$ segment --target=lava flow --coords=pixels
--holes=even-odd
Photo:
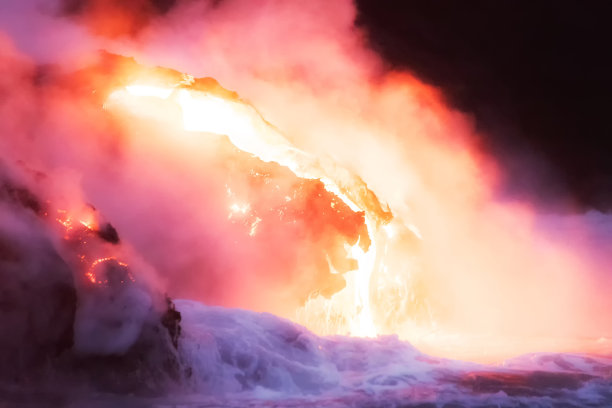
[[[348,209],[339,215],[343,220],[349,212],[364,217],[354,225],[362,224],[365,232],[354,241],[347,237],[340,245],[345,268],[338,268],[337,242],[323,249],[328,262],[319,268],[329,269],[331,276],[340,282],[325,289],[323,284],[314,287],[304,301],[289,313],[276,309],[265,309],[291,318],[319,334],[347,334],[370,337],[383,334],[397,334],[432,353],[489,362],[539,348],[569,351],[599,347],[592,338],[576,347],[576,339],[563,330],[542,328],[556,323],[554,318],[544,324],[535,321],[552,317],[548,309],[580,302],[580,296],[556,299],[548,305],[534,307],[536,299],[528,295],[524,306],[512,304],[512,292],[521,291],[519,275],[494,272],[486,276],[486,268],[498,268],[487,252],[513,246],[525,253],[502,268],[520,270],[523,257],[530,253],[541,257],[547,271],[560,262],[565,262],[554,290],[561,293],[578,280],[571,268],[578,268],[575,257],[562,249],[538,244],[528,249],[510,233],[498,231],[506,225],[520,225],[519,230],[528,228],[529,213],[517,208],[516,215],[509,216],[497,203],[483,205],[483,215],[495,221],[469,232],[469,218],[459,202],[452,210],[457,219],[443,218],[453,223],[439,226],[440,220],[425,218],[428,234],[438,234],[432,244],[420,231],[419,222],[407,222],[411,214],[402,207],[401,218],[370,189],[360,176],[325,154],[313,153],[293,143],[291,138],[265,119],[257,109],[234,92],[228,91],[211,78],[198,79],[170,70],[161,70],[161,76],[150,70],[144,75],[133,75],[110,93],[104,104],[107,111],[128,118],[141,118],[156,127],[176,144],[192,145],[199,138],[214,140],[225,136],[234,148],[264,163],[278,165],[302,180],[319,182],[332,199],[327,205],[333,208],[335,199]],[[258,230],[270,222],[262,211],[254,208],[251,202],[235,195],[231,185],[225,185],[229,196],[227,220],[244,224],[246,235],[257,240]],[[483,243],[455,241],[450,247],[445,241],[455,236],[457,225]],[[537,286],[543,285],[549,272],[537,273],[528,278]],[[478,288],[487,285],[497,288],[503,296],[495,298]],[[478,196],[486,187],[482,186],[466,192]],[[484,353],[478,344],[496,343]],[[516,320],[523,309],[529,309],[522,322]],[[256,176],[260,173],[246,164],[245,169]],[[455,275],[454,269],[464,270],[467,276]],[[432,254],[434,247],[450,253]],[[314,224],[317,214],[304,222]],[[486,301],[491,303],[489,310],[482,309]],[[447,263],[454,258],[459,264]],[[429,202],[436,208],[440,203]],[[507,329],[500,328],[510,322]]]
[[[392,213],[384,209],[376,196],[359,177],[338,166],[330,158],[319,158],[309,154],[292,145],[277,129],[263,119],[253,107],[238,98],[228,99],[212,92],[204,86],[200,89],[193,87],[195,80],[186,75],[183,81],[173,87],[163,87],[136,83],[111,93],[106,104],[107,108],[119,104],[128,108],[139,102],[142,97],[156,98],[178,104],[182,113],[182,126],[185,131],[207,134],[227,135],[234,146],[243,151],[251,154],[265,162],[273,162],[287,168],[298,177],[309,180],[314,179],[321,181],[325,189],[339,199],[356,213],[364,213],[367,236],[363,236],[353,245],[345,244],[346,257],[356,261],[355,268],[345,274],[346,286],[328,299],[321,296],[312,296],[296,313],[297,320],[320,334],[346,334],[371,337],[376,336],[379,330],[374,322],[370,303],[372,278],[386,268],[383,255],[388,241],[393,235],[390,222],[394,219]],[[240,205],[235,203],[230,206],[230,214],[245,214],[249,208],[249,204]],[[257,218],[252,224],[248,235],[253,236],[261,219]]]

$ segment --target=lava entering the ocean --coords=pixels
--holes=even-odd
[[[218,149],[220,161],[225,155],[222,140],[227,140],[237,151],[232,165],[256,179],[261,176],[272,189],[257,186],[237,194],[230,178],[224,185],[227,192],[227,219],[232,225],[243,224],[242,233],[256,241],[260,238],[260,229],[288,228],[289,234],[303,234],[287,225],[298,222],[290,209],[299,199],[295,184],[282,187],[272,173],[286,170],[301,183],[321,186],[309,192],[319,197],[316,210],[299,216],[299,221],[314,231],[335,225],[332,236],[308,235],[317,244],[297,256],[296,270],[313,257],[319,259],[309,271],[308,283],[298,278],[302,293],[281,306],[268,303],[263,309],[291,318],[319,334],[347,334],[370,337],[382,334],[397,334],[434,353],[483,361],[493,361],[540,347],[572,351],[577,344],[562,331],[551,336],[540,319],[549,317],[548,307],[532,309],[534,320],[517,311],[533,307],[532,294],[527,295],[525,306],[508,304],[521,281],[519,269],[514,272],[515,276],[497,271],[495,255],[486,252],[515,247],[517,251],[526,251],[520,237],[499,230],[512,224],[528,229],[529,211],[516,207],[516,215],[508,216],[499,205],[483,206],[483,216],[496,218],[493,223],[475,228],[477,240],[488,239],[479,256],[471,242],[457,241],[448,248],[449,254],[429,252],[434,248],[445,250],[440,244],[454,236],[458,225],[471,235],[468,217],[459,212],[448,228],[429,218],[424,239],[417,223],[407,222],[409,213],[403,208],[401,217],[377,196],[355,171],[341,165],[328,155],[310,152],[290,141],[290,137],[268,122],[256,108],[233,92],[225,90],[212,78],[198,79],[169,70],[149,70],[143,75],[135,74],[109,93],[104,105],[108,111],[127,120],[140,120],[148,126],[159,126],[166,142],[195,147],[202,140],[210,140],[208,158]],[[521,268],[526,253],[542,254],[547,269],[566,263],[554,284],[556,291],[565,291],[578,281],[570,270],[577,267],[574,259],[560,248],[545,245],[543,250],[534,246],[515,260],[510,253],[502,255],[504,262],[513,261],[500,269]],[[453,269],[451,253],[466,277],[450,274],[447,281],[438,271]],[[279,205],[262,200],[257,205],[246,197],[274,196]],[[574,304],[578,299],[554,299],[550,308]],[[550,272],[529,277],[537,286],[542,285]],[[444,240],[434,236],[434,244],[426,242],[434,234],[450,234]],[[579,348],[600,347],[592,339]],[[480,288],[487,286],[497,289],[489,295]],[[497,344],[483,352],[482,342]],[[247,307],[260,308],[248,303],[238,303]],[[281,166],[270,173],[270,166]],[[469,194],[480,195],[479,188]],[[493,268],[487,276],[485,267]],[[483,309],[488,301],[490,310]]]
[[[353,217],[355,222],[364,225],[356,243],[344,243],[344,259],[356,262],[344,271],[336,269],[335,263],[329,262],[333,274],[341,273],[346,281],[345,287],[325,298],[316,294],[321,288],[317,288],[295,315],[297,320],[320,334],[346,334],[373,337],[380,331],[374,322],[371,301],[372,293],[371,282],[387,269],[384,259],[388,241],[394,237],[394,229],[401,228],[410,233],[406,226],[395,221],[392,227],[393,216],[390,211],[384,209],[376,196],[359,177],[335,164],[330,158],[313,156],[292,145],[277,129],[263,119],[254,107],[236,97],[230,99],[219,95],[218,87],[213,89],[209,84],[200,85],[191,77],[185,76],[186,79],[172,87],[163,87],[136,82],[110,94],[106,104],[107,109],[119,105],[126,109],[137,104],[144,98],[155,98],[165,102],[178,104],[182,114],[182,126],[185,131],[206,134],[226,135],[235,147],[254,156],[267,163],[273,162],[287,168],[297,177],[308,180],[319,180],[326,191],[332,195],[329,205],[333,211],[339,199],[352,213],[364,215]],[[243,216],[250,212],[250,204],[232,203],[229,208],[229,219],[235,215]],[[248,234],[254,237],[258,224],[267,220],[257,217],[252,223]],[[333,253],[324,253],[328,259],[334,258]],[[342,218],[351,216],[342,214]],[[313,218],[320,214],[312,214]]]

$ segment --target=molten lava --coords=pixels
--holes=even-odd
[[[377,190],[390,204],[383,203],[352,165],[350,169],[336,160],[302,138],[294,138],[267,121],[254,106],[209,78],[200,79],[164,69],[157,76],[150,69],[143,75],[133,74],[107,94],[103,107],[135,134],[139,143],[148,141],[140,129],[154,129],[152,147],[142,147],[144,156],[154,152],[158,160],[196,160],[199,153],[216,166],[243,172],[252,188],[245,192],[228,181],[222,189],[227,201],[220,214],[229,232],[227,248],[236,249],[236,257],[247,257],[244,268],[253,265],[250,283],[272,270],[265,283],[280,288],[291,279],[307,296],[294,295],[295,305],[279,295],[279,302],[257,303],[268,294],[257,294],[241,303],[219,297],[221,304],[270,311],[295,320],[318,334],[348,334],[360,336],[395,334],[414,343],[424,351],[450,357],[492,362],[524,352],[542,350],[569,351],[588,350],[590,346],[564,337],[563,312],[557,312],[551,321],[551,311],[577,304],[583,292],[567,301],[566,291],[580,281],[576,272],[580,267],[575,256],[563,248],[551,246],[535,233],[530,237],[532,214],[526,209],[494,202],[488,183],[475,168],[481,165],[467,148],[452,145],[440,153],[435,140],[420,144],[411,158],[426,169],[420,180],[397,183],[432,183],[414,189],[423,193],[415,212],[406,201],[407,188],[395,195],[392,187],[398,174],[384,174],[390,180],[381,182],[379,173],[374,179]],[[437,100],[422,85],[395,77],[380,104],[396,105],[396,89],[404,90],[412,86],[425,94],[431,109],[443,111]],[[300,180],[287,188],[273,179],[279,168]],[[541,302],[535,288],[542,288],[552,283],[556,294],[551,303]],[[279,248],[293,233],[298,236],[291,249]],[[225,142],[240,154],[216,154],[214,149],[226,149]],[[404,171],[402,178],[412,176],[403,164],[386,168]],[[290,232],[271,238],[273,230],[287,227]],[[387,147],[381,160],[397,161]],[[240,285],[242,297],[249,296],[249,282]],[[517,304],[515,294],[526,294],[528,302]],[[314,274],[309,281],[294,279],[298,274]],[[316,244],[300,250],[294,248],[310,240]],[[222,291],[218,285],[203,288],[211,293]],[[232,157],[227,167],[217,164],[226,157]],[[293,226],[302,222],[311,225],[305,230]],[[298,200],[303,207],[296,213],[292,208]],[[304,262],[319,269],[299,268]],[[246,241],[231,234],[240,230]],[[175,156],[165,154],[166,149],[176,149]],[[262,200],[258,195],[271,195],[273,200]],[[483,344],[491,344],[491,351],[483,351]],[[582,309],[573,316],[574,320],[585,313]],[[322,261],[313,253],[323,251]],[[257,254],[258,249],[276,251]],[[531,281],[534,287],[525,287],[525,281]],[[225,273],[214,270],[207,276]],[[453,119],[435,117],[436,121]],[[189,164],[180,171],[190,171]]]
[[[106,106],[119,103],[127,107],[139,103],[139,98],[157,98],[165,101],[170,100],[178,104],[182,113],[182,126],[185,131],[209,134],[226,135],[235,147],[252,154],[265,162],[274,162],[289,169],[297,176],[303,179],[316,179],[321,181],[325,189],[337,197],[354,212],[364,214],[367,233],[367,238],[358,240],[354,245],[345,244],[345,257],[356,261],[354,269],[344,275],[347,286],[327,299],[319,295],[311,297],[297,313],[297,320],[317,332],[327,334],[336,333],[375,337],[380,329],[374,322],[371,302],[372,278],[385,268],[383,254],[386,244],[393,234],[389,224],[393,217],[390,211],[384,209],[376,196],[359,177],[338,166],[330,159],[316,157],[294,146],[273,126],[264,120],[252,106],[241,100],[224,98],[213,93],[192,88],[182,83],[172,87],[162,87],[136,83],[111,93]],[[229,207],[228,218],[245,216],[250,210],[250,204],[234,202]],[[250,224],[249,236],[254,236],[262,219],[256,216]]]

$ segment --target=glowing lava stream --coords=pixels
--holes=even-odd
[[[254,107],[240,100],[226,99],[204,91],[189,89],[181,86],[167,87],[134,84],[113,92],[108,99],[109,103],[117,102],[127,104],[135,98],[142,97],[157,98],[176,102],[181,107],[184,131],[226,135],[237,148],[254,155],[265,162],[274,162],[289,169],[299,178],[320,180],[328,191],[336,195],[354,211],[363,211],[371,244],[367,251],[362,250],[359,242],[347,249],[349,255],[357,261],[358,268],[345,274],[347,286],[329,299],[311,298],[298,313],[297,321],[322,334],[350,334],[355,336],[372,337],[377,335],[377,328],[373,320],[370,304],[370,283],[374,272],[383,266],[381,257],[379,253],[393,236],[389,223],[393,217],[390,211],[384,210],[376,196],[359,177],[328,159],[315,157],[293,146],[275,127],[264,120]],[[337,327],[329,321],[332,308],[345,321]],[[322,312],[326,317],[322,323],[316,315]],[[186,77],[185,84],[190,85],[194,78]],[[352,292],[351,300],[347,295]]]

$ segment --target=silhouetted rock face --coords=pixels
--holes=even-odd
[[[98,232],[81,225],[65,231],[40,203],[48,203],[28,188],[5,175],[0,169],[0,395],[4,394],[6,384],[14,384],[20,387],[69,389],[76,385],[81,388],[120,393],[160,393],[178,381],[183,382],[189,374],[177,353],[181,333],[180,320],[174,319],[170,328],[166,317],[177,313],[171,300],[148,286],[144,277],[139,277],[132,268],[100,251],[120,246],[117,231],[107,222]],[[101,260],[94,268],[84,261],[91,258]],[[96,274],[87,277],[87,272]]]
[[[102,239],[113,244],[118,244],[120,241],[120,239],[116,229],[109,223],[106,223],[102,226],[101,226],[97,232],[97,235]]]
[[[73,324],[76,308],[76,292],[71,271],[67,265],[54,249],[50,241],[41,233],[36,230],[43,226],[28,213],[15,208],[10,210],[0,202],[0,294],[0,378],[18,380],[30,377],[50,360],[71,347],[73,342]]]

